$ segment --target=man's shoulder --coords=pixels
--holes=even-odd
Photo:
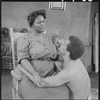
[[[77,62],[83,64],[81,60],[82,59],[77,59]]]
[[[66,69],[72,77],[73,76],[74,76],[78,74],[80,69],[80,65],[78,64],[76,63],[78,62],[70,64],[68,69]]]

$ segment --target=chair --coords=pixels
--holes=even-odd
[[[3,45],[2,55],[3,53],[2,57],[3,71],[3,76],[4,74],[5,69],[10,69],[10,71],[13,67],[12,58],[11,51],[12,53],[11,46],[11,42],[10,41],[8,42],[3,42],[2,47]]]
[[[11,71],[11,75],[14,76],[15,73],[13,72],[16,71],[17,63],[17,43],[19,39],[20,38],[25,35],[25,33],[15,32],[14,33],[13,28],[10,28],[10,32],[11,42],[12,53],[13,63],[13,70]],[[21,98],[18,93],[18,80],[22,79],[18,76],[17,78],[13,77],[12,85],[12,91],[13,99],[21,99]],[[16,74],[15,76],[17,76]]]
[[[11,56],[4,56],[2,57],[3,65],[3,74],[4,76],[5,69],[10,69],[10,71],[13,67],[12,58]]]

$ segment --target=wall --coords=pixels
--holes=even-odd
[[[98,56],[99,56],[98,52],[97,54],[98,50],[95,50],[95,47],[97,47],[98,49],[99,45],[99,41],[98,41],[99,37],[98,37],[96,32],[95,29],[95,24],[94,20],[96,13],[99,13],[99,2],[93,2],[92,4],[91,2],[91,5],[90,16],[91,14],[90,19],[89,29],[89,33],[90,39],[89,37],[90,45],[91,47],[92,45],[92,55],[93,55],[92,59],[93,57],[92,62],[92,70],[96,72],[96,68],[94,68],[98,66],[99,65],[95,63],[97,62],[98,63],[99,62],[96,58],[99,58]],[[97,36],[98,39],[96,39]],[[97,40],[98,42],[96,42]],[[95,59],[95,55],[96,57]],[[95,45],[95,43],[96,43],[96,44]]]
[[[30,29],[27,23],[27,15],[34,10],[41,9],[46,9],[47,13],[47,20],[46,18],[47,26],[47,30],[54,28],[58,28],[60,29],[60,33],[61,37],[68,38],[68,36],[72,35],[76,35],[77,36],[83,41],[86,46],[87,44],[86,49],[84,54],[81,58],[81,59],[85,65],[87,70],[87,66],[91,65],[91,47],[87,48],[87,47],[89,44],[89,25],[90,11],[91,3],[89,2],[67,2],[66,5],[66,11],[58,10],[49,10],[49,2],[2,2],[2,27],[5,26],[9,28],[12,27],[20,28],[25,27],[28,29]]]

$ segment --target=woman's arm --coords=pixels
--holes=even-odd
[[[33,75],[37,72],[35,70],[30,63],[28,59],[22,59],[21,62],[20,62],[24,69],[30,73],[32,75]]]
[[[36,72],[32,65],[31,64],[29,60],[30,60],[29,48],[29,44],[30,46],[28,39],[29,41],[28,36],[29,35],[26,35],[24,36],[18,40],[17,45],[17,53],[18,63],[21,64],[22,67],[28,72],[29,72],[32,76],[34,72],[35,73]]]
[[[23,59],[21,60],[21,64],[23,67],[21,67],[20,66],[18,68],[20,71],[22,71],[30,80],[33,81],[37,86],[44,86],[44,85],[47,85],[47,83],[46,82],[42,80],[42,79],[39,75],[34,69],[30,63],[28,59]],[[37,81],[38,78],[38,81]],[[39,81],[39,82],[38,82]]]
[[[33,73],[33,75],[32,75],[22,67],[21,66],[18,66],[18,70],[19,70],[24,73],[31,81],[34,82],[35,84],[40,87],[40,86],[43,86],[47,84],[45,81],[42,80],[42,78],[39,76],[39,74],[36,72]],[[37,81],[37,79],[39,80]],[[39,82],[38,82],[39,81]]]
[[[56,87],[64,84],[68,82],[72,79],[74,75],[72,74],[75,74],[71,71],[65,69],[60,71],[57,75],[44,78],[40,77],[38,73],[35,71],[34,71],[33,75],[28,72],[26,71],[28,70],[26,70],[22,67],[19,66],[18,69],[21,71],[32,81],[39,87]]]
[[[33,82],[37,85],[39,84],[35,81],[35,76],[37,76],[39,74],[36,72],[32,75],[22,67],[19,65],[18,68],[18,70],[22,72]]]
[[[19,70],[21,71],[32,81],[39,87],[52,87],[59,86],[65,83],[66,83],[65,75],[66,71],[62,71],[57,74],[58,75],[48,77],[46,78],[41,78],[37,72],[32,68],[31,69],[30,63],[26,60],[24,59],[20,62],[23,63],[23,67],[19,66],[18,67]],[[28,68],[27,66],[28,64]]]
[[[62,42],[63,44],[63,39],[57,38],[59,37],[53,37],[52,35],[52,40],[54,45],[55,45],[57,53],[57,55],[55,59],[51,59],[54,61],[64,62],[62,61],[64,61],[62,56],[60,52],[59,53],[59,48],[61,44]]]

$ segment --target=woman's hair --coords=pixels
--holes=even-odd
[[[85,47],[81,40],[77,37],[75,36],[70,36],[69,39],[70,42],[67,46],[67,51],[71,52],[70,53],[70,59],[75,60],[81,57],[83,54],[85,50]]]
[[[38,10],[33,12],[28,15],[28,22],[30,27],[32,27],[32,25],[33,25],[35,20],[37,16],[41,15],[45,18],[43,19],[46,19],[46,10],[42,9],[43,10]]]

